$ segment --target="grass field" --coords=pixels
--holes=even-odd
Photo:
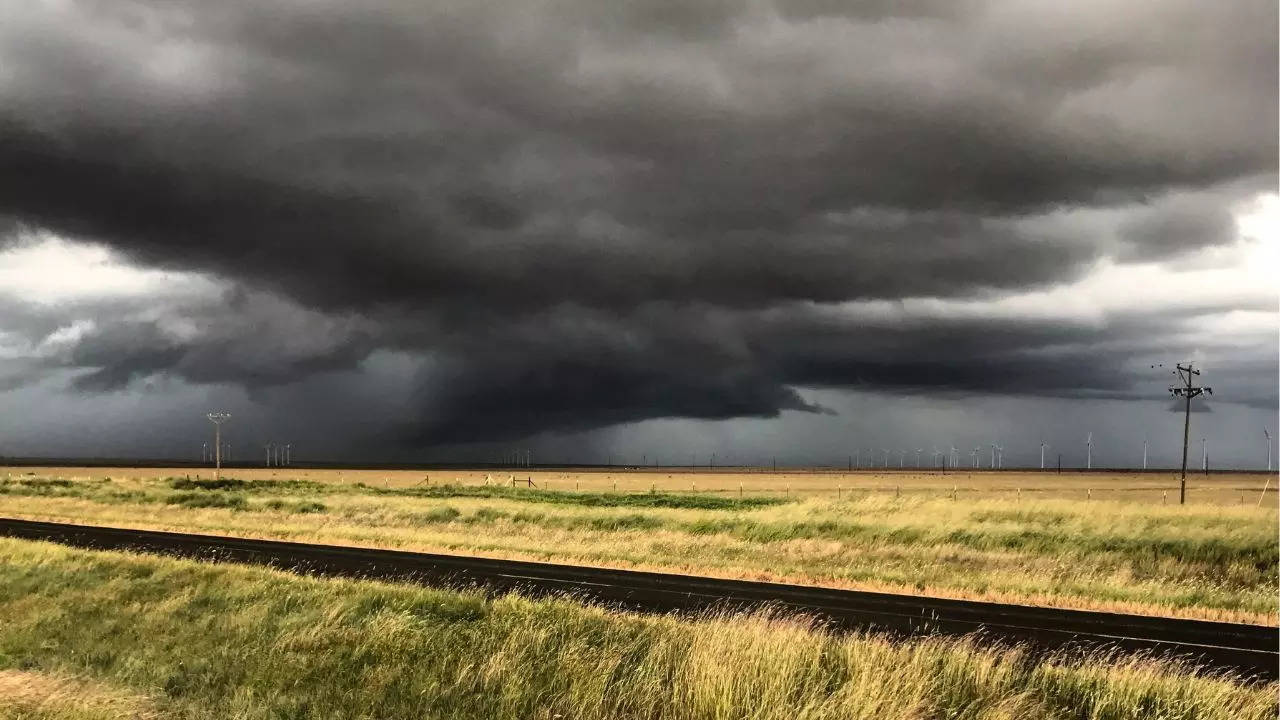
[[[457,718],[612,719],[1031,718],[1259,720],[1277,715],[1275,685],[1249,685],[1168,663],[1107,657],[1032,659],[1016,649],[983,648],[967,640],[928,639],[898,643],[871,636],[831,636],[799,622],[756,617],[685,619],[618,614],[564,600],[486,599],[478,595],[360,581],[298,577],[266,569],[66,548],[44,543],[0,541],[0,717],[56,720],[147,718]]]
[[[163,478],[157,472],[116,475],[83,471],[43,477],[21,474],[0,481],[0,515],[128,527],[139,527],[682,572],[1060,606],[1275,624],[1278,526],[1275,508],[1201,503],[1181,506],[1135,502],[1119,491],[1089,499],[1067,499],[1048,493],[895,491],[783,492],[669,492],[633,477],[615,492],[608,476],[577,485],[526,489],[455,473],[435,478],[365,474],[362,481],[329,475],[233,477],[218,483],[186,476]],[[668,484],[714,482],[701,475]]]
[[[529,482],[542,489],[633,493],[653,491],[731,495],[842,497],[846,494],[903,494],[927,497],[1033,498],[1087,500],[1092,498],[1152,505],[1178,504],[1179,481],[1176,472],[1076,472],[990,471],[864,470],[849,472],[834,470],[778,471],[704,468],[561,470],[516,469],[498,470],[410,470],[267,468],[228,468],[223,474],[247,480],[295,479],[347,486],[357,483],[388,488],[420,487],[425,484],[479,485],[486,483],[527,486]],[[1275,473],[1214,473],[1188,475],[1188,504],[1255,505],[1262,496],[1275,509],[1278,497]],[[18,478],[32,474],[40,477],[95,479],[100,477],[158,479],[176,476],[211,478],[212,468],[46,467],[0,467],[0,477]]]

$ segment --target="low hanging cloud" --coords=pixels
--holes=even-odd
[[[825,411],[804,397],[803,387],[1110,397],[1131,394],[1143,378],[1130,370],[1151,354],[1253,342],[1186,339],[1195,315],[1154,302],[1105,312],[997,312],[999,303],[1081,283],[1108,264],[1171,264],[1238,246],[1237,206],[1275,188],[1277,51],[1274,2],[1090,4],[959,2],[890,3],[647,1],[617,7],[551,0],[512,7],[386,1],[370,3],[10,3],[0,30],[0,229],[9,239],[34,232],[107,247],[127,265],[212,277],[219,292],[122,306],[116,301],[51,310],[13,302],[0,307],[6,332],[30,349],[79,319],[81,327],[50,355],[28,350],[21,375],[73,367],[77,391],[119,391],[154,375],[262,389],[362,367],[380,349],[423,358],[415,389],[419,419],[388,432],[414,444],[467,442],[672,417],[720,419]],[[1274,297],[1252,295],[1202,307],[1202,314],[1274,312]],[[871,308],[925,298],[938,306],[881,320]],[[992,305],[984,318],[956,314],[978,302]]]

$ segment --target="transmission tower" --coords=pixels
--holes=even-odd
[[[221,452],[220,429],[221,424],[230,418],[230,414],[223,412],[215,412],[213,413],[208,413],[207,418],[215,425],[215,441],[214,445],[215,453],[215,467],[214,480],[219,479],[221,463]]]

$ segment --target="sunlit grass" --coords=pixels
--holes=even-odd
[[[983,648],[964,640],[890,641],[876,636],[832,636],[801,623],[758,616],[693,620],[620,614],[563,600],[485,599],[481,595],[350,580],[300,577],[260,568],[71,549],[42,543],[0,539],[0,670],[20,670],[30,677],[74,677],[112,690],[112,697],[144,697],[160,718],[310,718],[357,717],[642,719],[772,718],[1183,718],[1249,720],[1276,716],[1275,686],[1254,686],[1158,661],[1094,656],[1081,661],[1034,661],[1016,649]],[[39,718],[109,717],[47,714]]]
[[[582,493],[475,486],[372,487],[297,480],[224,480],[218,486],[185,480],[43,480],[27,477],[0,486],[0,514],[100,524],[156,528],[649,569],[1064,606],[1254,622],[1276,622],[1277,524],[1275,513],[1250,507],[1151,505],[1102,501],[983,499],[865,494],[836,498],[770,499],[768,506],[700,505],[703,498],[729,502],[736,498],[663,493]]]

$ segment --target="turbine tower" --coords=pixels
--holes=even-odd
[[[996,469],[996,449],[997,447],[993,442],[990,446],[991,450],[990,463],[990,469]]]
[[[291,465],[291,444],[285,444],[285,466]]]
[[[221,463],[221,452],[220,429],[221,424],[230,418],[230,414],[223,412],[212,412],[207,414],[207,418],[215,425],[215,467],[214,480],[219,479]]]
[[[1143,452],[1143,470],[1146,470],[1148,467],[1148,439],[1144,435]]]
[[[1202,470],[1207,472],[1207,442],[1206,438],[1202,438]]]
[[[1040,469],[1043,470],[1045,469],[1045,449],[1049,446],[1043,441],[1041,441],[1040,446]]]
[[[923,448],[919,448],[915,450],[916,454],[916,468],[921,468],[921,460],[922,454],[925,450]]]
[[[1087,436],[1086,444],[1087,448],[1087,469],[1091,469],[1091,460],[1092,438],[1092,433],[1090,432]]]

